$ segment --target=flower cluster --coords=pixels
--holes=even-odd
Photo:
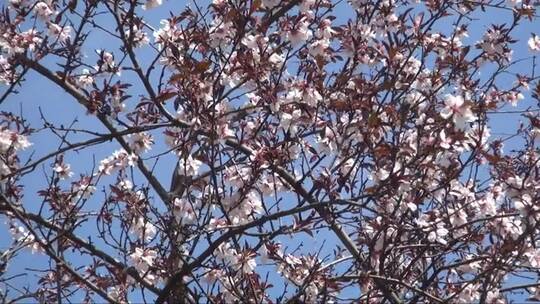
[[[113,173],[113,170],[121,170],[130,167],[135,166],[138,159],[137,155],[133,154],[128,154],[125,150],[121,149],[116,151],[109,157],[101,161],[98,170],[99,174],[110,175]]]
[[[12,288],[19,298],[40,302],[69,302],[82,295],[88,301],[210,302],[214,303],[353,302],[506,303],[540,297],[537,279],[529,274],[540,271],[540,149],[540,81],[535,55],[540,51],[539,35],[521,36],[524,26],[538,23],[538,6],[532,1],[263,0],[194,2],[180,11],[176,1],[9,0],[0,16],[0,83],[7,87],[0,100],[11,108],[19,95],[25,112],[32,103],[27,80],[48,81],[82,109],[68,122],[45,106],[23,119],[5,111],[0,114],[0,210],[15,240],[0,261],[23,258],[16,254],[22,246],[39,250],[41,267],[34,288]],[[17,286],[17,270],[0,268],[0,285]],[[34,143],[48,142],[27,153],[30,134]],[[107,156],[95,165],[94,154]],[[52,141],[57,151],[43,151]],[[122,150],[104,152],[119,144]]]

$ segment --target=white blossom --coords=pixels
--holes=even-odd
[[[152,9],[157,7],[161,5],[162,5],[162,0],[146,0],[146,3],[141,7],[145,10]]]
[[[73,172],[71,172],[70,166],[69,164],[61,163],[56,163],[53,169],[57,174],[60,179],[64,180],[70,178],[73,174]]]
[[[125,36],[126,34],[127,39],[132,39],[135,48],[140,47],[145,45],[149,43],[149,41],[148,34],[136,25],[133,25],[133,26],[132,30],[129,29],[125,31]]]
[[[189,225],[195,223],[197,220],[197,214],[194,206],[189,200],[185,199],[176,198],[173,203],[173,214],[179,223],[183,225]]]
[[[187,158],[180,158],[178,165],[178,172],[180,175],[191,176],[196,176],[199,172],[199,168],[201,167],[202,163],[202,162],[196,159],[195,159],[190,155],[189,154]]]
[[[309,28],[309,21],[305,19],[302,19],[302,20],[298,22],[294,28],[290,30],[291,31],[287,33],[287,37],[293,46],[297,46],[309,40],[313,35],[312,31]]]
[[[154,142],[152,137],[149,133],[145,132],[139,132],[131,135],[130,140],[130,145],[134,152],[137,153],[143,153],[147,151],[151,150],[151,147]]]
[[[153,224],[146,220],[142,217],[138,217],[133,220],[131,228],[131,233],[135,234],[138,238],[143,239],[143,237],[145,241],[150,241],[156,234],[157,233],[157,229]]]
[[[91,195],[95,192],[96,188],[94,185],[90,184],[90,178],[83,178],[81,181],[74,183],[73,190],[74,193],[76,193],[76,198],[78,199],[82,197],[83,199],[87,199],[91,197]]]
[[[48,28],[49,30],[49,35],[56,38],[59,42],[65,42],[69,40],[72,28],[70,26],[64,25],[66,26],[61,26],[54,23],[50,23]]]
[[[89,70],[87,69],[83,69],[81,74],[77,79],[78,84],[83,87],[86,87],[91,85],[94,83],[94,79],[91,75]]]
[[[32,145],[28,140],[28,138],[24,135],[19,134],[6,129],[4,130],[0,130],[0,153],[5,153],[12,147],[15,151],[24,150]]]
[[[43,20],[46,20],[55,13],[51,8],[49,3],[45,3],[50,1],[38,1],[34,6],[34,11],[38,17],[39,17]]]
[[[157,251],[149,249],[144,249],[137,246],[134,251],[129,255],[129,259],[138,272],[142,274],[146,273],[149,269],[149,268],[153,266],[156,258],[157,258]]]
[[[445,108],[441,111],[440,115],[445,119],[452,117],[453,121],[458,129],[462,130],[466,130],[468,126],[468,123],[475,121],[476,117],[473,113],[469,104],[465,103],[464,99],[460,96],[456,96],[448,94],[445,98]]]
[[[529,50],[533,52],[540,52],[540,37],[536,35],[533,35],[533,36],[529,38],[528,43]]]
[[[98,170],[99,173],[106,175],[112,174],[113,170],[119,169],[123,169],[129,166],[130,167],[134,166],[138,159],[137,155],[133,154],[129,154],[123,149],[121,149],[116,151],[109,157],[101,161]]]

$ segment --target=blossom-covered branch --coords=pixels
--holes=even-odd
[[[0,82],[3,86],[0,114],[0,215],[11,238],[0,245],[0,298],[4,301],[75,302],[239,303],[323,302],[397,303],[501,303],[539,299],[540,241],[540,149],[540,83],[536,63],[540,45],[537,14],[539,1],[245,0],[186,1],[132,0],[8,0],[0,14]],[[47,87],[54,95],[42,94],[34,87]]]

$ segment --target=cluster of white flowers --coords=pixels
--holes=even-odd
[[[249,251],[244,252],[240,253],[235,249],[234,249],[230,243],[223,243],[218,247],[216,251],[216,255],[217,259],[227,265],[232,267],[236,270],[240,270],[245,273],[252,273],[257,265],[253,253]]]
[[[261,3],[261,7],[263,8],[272,9],[280,4],[281,0],[262,0]]]
[[[514,199],[514,206],[519,212],[522,217],[527,219],[530,223],[534,225],[538,221],[540,221],[540,206],[535,199],[533,199],[529,193],[523,193],[518,197]]]
[[[210,45],[213,47],[226,47],[230,41],[235,35],[236,31],[234,26],[232,22],[223,20],[221,17],[216,17],[212,22],[209,32],[210,32]]]
[[[103,73],[105,73],[105,75],[111,74],[115,74],[120,77],[121,71],[120,67],[117,66],[114,60],[114,56],[112,53],[102,50],[99,49],[95,51],[99,56],[100,57],[97,63],[93,68],[97,71]]]
[[[52,6],[52,1],[50,0],[46,0],[44,1],[38,1],[34,6],[34,13],[43,20],[47,20],[56,13],[53,9]]]
[[[261,191],[263,195],[268,196],[274,196],[275,192],[279,193],[285,189],[284,183],[281,179],[277,174],[273,174],[263,173],[259,179],[257,183],[258,187]]]
[[[108,290],[107,295],[111,298],[120,303],[126,303],[122,300],[124,300],[126,295],[126,291],[125,287],[121,286],[110,286]]]
[[[146,0],[146,3],[141,7],[145,10],[147,10],[152,9],[158,7],[162,5],[162,0]]]
[[[470,303],[474,303],[480,299],[480,292],[478,292],[482,289],[480,288],[479,284],[469,284],[465,286],[465,287],[459,294],[456,300],[456,303],[464,303],[462,304]]]
[[[152,138],[151,134],[150,134],[146,132],[137,132],[139,133],[135,133],[130,136],[130,146],[134,152],[134,153],[139,154],[151,150],[151,147],[154,142],[153,138]]]
[[[307,303],[317,303],[318,296],[325,283],[320,281],[318,276],[314,276],[314,274],[317,269],[317,265],[320,265],[320,261],[316,258],[311,256],[301,256],[300,258],[290,254],[283,255],[279,250],[278,253],[280,262],[278,266],[277,272],[284,276],[284,277],[297,286],[305,286],[303,294],[301,298],[302,302]],[[305,280],[310,279],[310,282]]]
[[[171,45],[175,46],[179,50],[184,50],[184,44],[182,43],[185,38],[185,32],[181,27],[167,19],[162,19],[160,22],[161,27],[153,32],[154,41],[159,49],[163,51],[166,56],[162,57],[159,62],[169,68],[170,63],[167,57],[171,55],[169,48],[162,49],[167,45]],[[184,57],[180,54],[173,59],[178,62],[182,62]]]
[[[286,39],[290,41],[293,47],[299,46],[300,44],[304,43],[309,40],[313,37],[313,31],[309,28],[310,24],[309,19],[304,17],[300,20],[289,30],[283,33]]]
[[[247,166],[237,167],[239,166],[232,166],[225,168],[224,172],[225,178],[225,182],[229,185],[236,188],[242,188],[247,181],[249,180],[252,173],[251,168]]]
[[[535,52],[540,52],[540,37],[537,35],[533,35],[531,36],[533,37],[529,38],[528,43],[529,50]]]
[[[185,198],[176,198],[173,203],[173,214],[178,222],[182,225],[189,225],[194,224],[197,220],[198,216],[197,211],[199,207],[198,200],[192,202]]]
[[[129,191],[133,189],[133,183],[128,179],[122,179],[117,182],[117,184],[118,188],[123,191]]]
[[[234,303],[239,302],[242,298],[243,294],[243,290],[235,288],[235,286],[239,280],[235,277],[231,276],[228,276],[226,271],[222,269],[211,269],[205,273],[204,279],[208,284],[212,285],[218,282],[223,286],[223,291],[222,289],[221,294],[225,303]]]
[[[120,93],[116,92],[114,93],[113,93],[110,99],[111,112],[110,115],[114,118],[116,118],[118,114],[124,111],[126,107],[126,106],[123,101],[122,96]]]
[[[182,137],[183,131],[181,128],[175,127],[173,128],[167,128],[164,132],[165,138],[165,142],[169,148],[173,149],[174,150],[181,146],[182,142]]]
[[[449,230],[445,228],[445,223],[441,221],[437,221],[437,216],[433,217],[426,213],[422,213],[416,221],[417,225],[421,227],[423,231],[427,233],[427,239],[431,242],[437,242],[441,244],[447,244],[446,238],[449,232]]]
[[[0,159],[0,176],[7,175],[11,173],[10,165],[12,165],[10,160],[13,158],[8,154],[12,155],[18,151],[26,149],[32,145],[28,140],[26,136],[17,133],[8,129],[0,130],[0,154],[3,155]]]
[[[27,7],[30,5],[30,0],[9,0],[9,3],[13,8],[22,7],[26,8]]]
[[[135,48],[141,47],[148,44],[150,41],[148,35],[143,29],[136,25],[133,25],[133,26],[132,30],[128,29],[125,32],[125,34],[128,39],[132,39]]]
[[[281,114],[280,127],[282,127],[285,131],[289,131],[293,137],[297,132],[298,128],[296,123],[300,118],[303,112],[299,109],[297,109],[292,111],[292,113],[282,112]]]
[[[80,75],[78,76],[77,81],[78,85],[82,86],[83,87],[87,87],[93,84],[94,83],[94,79],[90,73],[91,72],[87,69],[83,69]]]
[[[145,241],[149,241],[155,236],[157,232],[157,228],[150,222],[144,219],[144,218],[140,216],[135,218],[134,217],[132,224],[130,232],[134,234],[140,239],[144,239]]]
[[[135,165],[138,159],[138,156],[134,154],[129,154],[123,149],[115,151],[112,155],[105,159],[101,161],[98,170],[99,174],[109,175],[113,173],[113,170],[119,169],[123,169],[129,166],[131,167]]]
[[[12,222],[9,229],[12,236],[17,245],[21,246],[30,247],[32,254],[42,252],[42,249],[39,243],[35,240],[35,236],[29,231],[22,226],[14,222]]]
[[[322,133],[317,135],[316,140],[318,150],[319,150],[323,153],[332,153],[337,150],[337,145],[336,138],[338,137],[334,130],[333,130],[329,127],[325,127],[323,132]]]
[[[0,84],[8,85],[12,83],[14,77],[13,73],[10,72],[11,68],[11,66],[7,58],[2,55],[0,55]],[[2,44],[2,39],[0,39],[0,46],[4,44]]]
[[[12,148],[16,151],[23,150],[31,146],[32,145],[28,140],[26,136],[17,133],[8,129],[0,130],[0,153],[4,153],[8,151],[8,150]]]
[[[199,160],[195,159],[190,155],[189,155],[185,158],[180,158],[179,162],[178,163],[178,174],[185,176],[194,176],[198,175],[199,171],[200,168],[203,163]]]
[[[137,246],[134,251],[129,255],[129,258],[131,263],[139,273],[142,276],[151,283],[155,283],[159,278],[150,270],[154,265],[155,261],[157,258],[157,251],[150,249],[144,249]]]
[[[302,98],[301,96],[301,101],[312,107],[316,107],[323,99],[322,95],[320,93],[316,88],[312,87],[306,87],[303,91]]]
[[[242,38],[241,42],[246,48],[252,52],[253,57],[255,61],[259,61],[260,57],[260,49],[265,49],[268,42],[268,38],[261,35],[256,35],[249,34]]]
[[[260,214],[264,211],[259,193],[255,190],[251,190],[243,196],[240,192],[236,192],[230,196],[224,198],[222,201],[223,204],[233,225],[243,224],[249,221],[249,216],[255,214]]]
[[[445,108],[441,111],[441,115],[444,119],[448,119],[451,117],[457,129],[464,131],[468,129],[470,122],[474,122],[477,118],[472,111],[470,104],[466,103],[461,95],[455,96],[449,94],[445,96]]]
[[[90,198],[92,194],[96,191],[96,187],[95,186],[91,184],[91,179],[88,177],[83,177],[81,180],[73,183],[73,192],[76,193],[75,198],[76,199],[77,199],[81,198],[86,199]]]
[[[55,38],[60,42],[63,43],[70,39],[70,36],[72,28],[70,26],[64,25],[66,26],[61,26],[54,23],[49,23],[48,27],[49,33],[49,35]]]
[[[538,248],[534,248],[530,247],[525,253],[524,255],[527,261],[528,266],[538,269],[540,269],[540,249]]]
[[[484,56],[483,59],[501,59],[506,62],[510,62],[512,58],[513,54],[513,50],[509,49],[508,44],[509,42],[505,33],[505,29],[494,27],[488,29],[483,35],[483,39],[477,43],[487,56]]]
[[[519,238],[523,233],[523,224],[520,218],[515,218],[503,217],[501,218],[497,218],[493,220],[492,231],[497,235],[503,238],[511,239],[515,240]]]
[[[73,173],[69,164],[67,164],[62,161],[63,162],[56,162],[53,168],[53,171],[56,172],[57,176],[61,179],[64,180],[70,178],[73,174]]]
[[[326,50],[330,47],[331,41],[336,32],[332,28],[330,19],[324,19],[319,26],[315,34],[316,39],[309,45],[308,49],[310,54],[314,57],[321,56],[326,57]]]

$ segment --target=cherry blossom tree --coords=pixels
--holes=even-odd
[[[40,79],[67,96],[57,104],[76,104],[80,112],[55,115],[34,106],[41,119],[27,119],[25,112],[0,111],[0,216],[5,240],[0,250],[0,298],[3,302],[222,303],[506,303],[514,299],[540,300],[540,88],[535,56],[540,52],[539,1],[469,0],[444,1],[370,0],[223,0],[186,2],[154,0],[6,0],[0,16],[0,104],[34,104],[41,95],[28,79]],[[58,148],[43,152],[37,143],[45,140]],[[24,266],[30,259],[41,265],[39,269]],[[18,97],[32,91],[35,100]],[[74,118],[82,115],[88,124]]]

